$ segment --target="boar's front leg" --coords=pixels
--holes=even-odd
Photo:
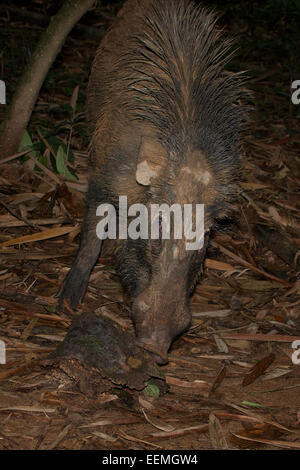
[[[96,230],[97,221],[96,218],[96,210],[99,203],[96,203],[95,196],[95,188],[90,186],[87,196],[86,207],[81,232],[81,237],[80,246],[71,268],[58,295],[59,296],[58,309],[61,309],[65,300],[67,301],[71,308],[75,309],[80,302],[82,301],[87,288],[90,274],[99,256],[101,248],[101,240],[97,237]]]

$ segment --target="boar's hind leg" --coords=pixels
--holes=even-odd
[[[61,309],[65,299],[69,303],[70,307],[75,309],[80,302],[82,301],[87,288],[90,274],[98,258],[101,247],[101,241],[96,234],[96,227],[97,223],[96,218],[96,209],[98,204],[96,204],[90,200],[88,194],[86,209],[81,232],[81,237],[80,246],[75,259],[73,262],[71,269],[66,278],[59,294],[59,299],[58,308]]]

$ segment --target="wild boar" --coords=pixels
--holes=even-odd
[[[189,297],[199,277],[211,231],[218,220],[230,213],[240,166],[240,136],[245,118],[244,107],[240,102],[243,95],[243,80],[240,74],[227,73],[225,67],[230,57],[231,43],[216,26],[215,15],[189,0],[128,0],[121,10],[114,24],[101,43],[94,60],[88,85],[86,115],[90,135],[89,184],[79,250],[60,294],[60,304],[65,298],[74,309],[84,297],[91,271],[99,256],[102,240],[95,234],[99,219],[96,215],[97,206],[109,203],[119,211],[119,196],[127,196],[128,205],[141,204],[148,208],[154,204],[205,206],[201,249],[186,249],[186,237],[123,239],[116,239],[116,266],[121,280],[132,300],[132,315],[138,344],[155,355],[157,362],[164,363],[172,341],[190,326]],[[195,226],[194,214],[190,225]]]

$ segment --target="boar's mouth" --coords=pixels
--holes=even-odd
[[[141,347],[151,353],[158,364],[164,364],[168,362],[168,351],[174,339],[188,328],[191,322],[191,314],[186,304],[186,293],[181,292],[176,295],[171,291],[155,298],[153,292],[149,292],[149,287],[137,297],[134,302],[132,308],[132,315],[135,326],[136,334],[136,343]]]
[[[169,347],[165,348],[163,344],[161,349],[157,343],[155,343],[149,339],[137,338],[136,340],[136,344],[140,347],[151,353],[151,355],[156,363],[159,365],[162,365],[167,364],[168,360],[168,351]]]

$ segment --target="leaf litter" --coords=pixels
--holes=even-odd
[[[66,125],[52,109],[47,89],[42,91],[32,119],[26,145],[38,143],[43,149],[41,158],[36,158],[36,150],[23,150],[1,162],[0,220],[0,338],[6,345],[6,364],[0,364],[0,381],[1,449],[228,449],[241,448],[278,449],[299,449],[300,367],[292,361],[292,343],[300,339],[299,266],[300,257],[299,148],[297,116],[287,108],[287,98],[274,92],[274,79],[281,85],[282,63],[272,63],[272,72],[264,76],[260,59],[240,59],[245,69],[258,71],[260,89],[255,78],[248,85],[254,92],[256,106],[244,147],[245,166],[240,184],[242,189],[236,208],[236,221],[224,232],[216,233],[210,245],[202,279],[191,300],[193,319],[191,329],[175,342],[169,354],[169,363],[162,368],[164,387],[148,381],[148,394],[108,380],[105,390],[95,389],[91,395],[84,367],[80,380],[74,380],[74,368],[68,367],[68,374],[47,364],[50,355],[65,339],[73,319],[84,312],[94,313],[106,321],[112,321],[133,336],[129,305],[115,273],[112,252],[104,250],[91,277],[86,297],[78,312],[66,311],[59,315],[51,310],[56,304],[56,295],[70,266],[78,245],[78,235],[83,212],[86,183],[87,152],[80,122],[81,95],[85,93],[82,76],[86,82],[90,63],[98,42],[75,36],[76,48],[67,42],[63,49],[69,68],[75,70],[68,93],[58,83],[53,85],[52,96],[57,110],[69,103],[72,113]],[[106,24],[116,14],[112,7],[98,6],[93,13]],[[29,34],[31,26],[22,22],[12,25],[16,39],[24,28]],[[40,121],[57,130],[56,142],[50,138]],[[247,30],[240,36],[245,44],[254,40]],[[240,35],[233,19],[225,26]],[[51,73],[63,74],[58,62]],[[5,27],[8,19],[1,16],[0,25]],[[265,110],[272,119],[264,120]],[[68,83],[67,71],[63,77]],[[50,164],[56,158],[56,167]]]

